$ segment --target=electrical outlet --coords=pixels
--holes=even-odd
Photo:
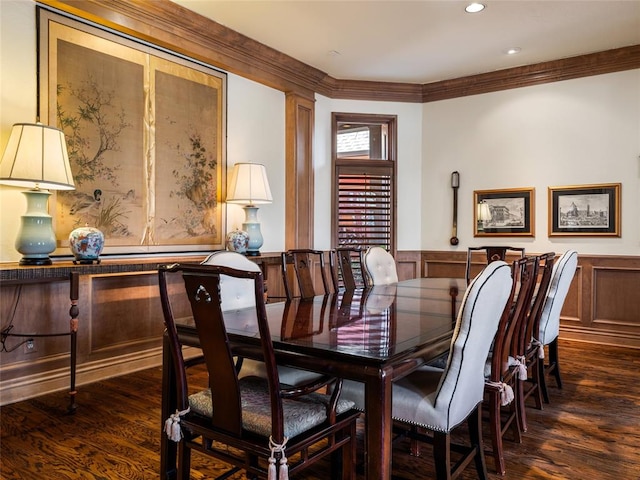
[[[37,348],[34,339],[28,339],[24,344],[24,353],[27,354],[33,353],[37,352]]]

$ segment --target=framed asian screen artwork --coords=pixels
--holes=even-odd
[[[549,236],[621,236],[620,215],[621,208],[620,201],[621,183],[616,183],[604,184],[550,187],[548,193],[549,215]]]
[[[39,71],[40,116],[43,121],[64,130],[72,173],[76,187],[75,191],[57,192],[53,208],[58,254],[65,253],[70,232],[77,227],[86,225],[100,229],[105,236],[105,254],[210,250],[224,248],[225,230],[225,211],[223,202],[226,184],[226,74],[191,60],[120,35],[38,7],[39,23]]]
[[[534,236],[534,229],[535,221],[533,207],[535,203],[535,188],[523,188],[474,191],[474,236],[478,237],[487,236]]]

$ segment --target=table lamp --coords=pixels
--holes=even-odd
[[[56,190],[75,190],[68,157],[64,134],[61,130],[39,123],[19,123],[14,124],[0,164],[0,183],[6,185],[31,188],[23,192],[27,200],[27,211],[21,218],[21,224],[15,244],[16,250],[23,255],[19,265],[48,265],[52,263],[48,255],[56,249],[56,239],[52,224],[52,219],[47,210],[48,199],[51,194],[47,189]]]
[[[249,241],[246,254],[250,256],[255,256],[260,255],[259,249],[263,244],[263,237],[260,228],[260,224],[257,218],[258,204],[267,204],[273,201],[264,165],[252,163],[238,163],[233,166],[230,178],[229,186],[226,200],[228,203],[245,204],[244,208],[246,218],[242,226],[249,236]]]
[[[492,220],[492,214],[489,205],[483,200],[477,204],[477,219],[479,226],[485,227],[485,222]]]

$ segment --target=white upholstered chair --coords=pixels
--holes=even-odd
[[[255,299],[253,293],[252,280],[221,276],[220,287],[222,291],[222,312],[255,306]],[[257,272],[261,270],[257,264],[238,252],[219,251],[211,254],[201,264],[210,265],[231,267],[237,269]],[[280,382],[290,385],[297,385],[309,382],[320,378],[319,374],[303,370],[282,366],[278,366]],[[253,376],[263,377],[267,374],[264,363],[256,360],[239,358],[236,366],[240,368],[239,377]]]
[[[479,479],[488,478],[484,455],[481,430],[482,426],[481,409],[485,382],[484,373],[484,364],[512,287],[511,267],[502,261],[496,261],[487,266],[470,284],[463,298],[451,344],[449,357],[445,369],[423,367],[392,384],[392,418],[412,438],[434,444],[434,455],[437,479],[448,479],[458,475],[458,467],[464,468],[469,462],[458,462],[452,472],[450,453],[462,449],[465,457],[474,460]],[[364,389],[362,383],[344,380],[341,398],[353,400],[358,408],[364,410]],[[452,431],[467,420],[471,439],[470,446],[452,446],[449,439]],[[433,437],[420,433],[419,429],[433,430]]]
[[[394,257],[382,247],[370,247],[366,252],[364,258],[365,268],[372,285],[386,285],[398,282],[398,278],[397,269]]]
[[[578,253],[574,250],[569,250],[562,254],[554,264],[551,278],[540,320],[539,336],[538,341],[544,346],[548,346],[548,357],[549,361],[546,367],[539,361],[540,377],[540,384],[544,401],[548,404],[549,400],[546,385],[545,370],[554,374],[558,387],[562,387],[558,358],[558,342],[560,318],[561,311],[577,267]]]
[[[235,310],[255,306],[255,301],[252,289],[252,281],[249,279],[242,279],[222,276],[220,283],[220,288],[224,291],[222,297],[222,310],[225,311]],[[253,262],[243,255],[236,252],[226,251],[218,251],[209,255],[201,264],[204,265],[210,265],[231,267],[236,269],[257,272],[261,271],[257,263]]]

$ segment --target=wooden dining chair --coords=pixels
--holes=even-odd
[[[488,419],[490,427],[489,435],[491,439],[494,464],[497,473],[503,476],[506,470],[503,441],[507,434],[511,431],[514,443],[522,443],[520,411],[515,400],[522,377],[521,361],[517,357],[517,347],[518,329],[521,325],[521,317],[529,311],[532,292],[537,274],[538,262],[537,257],[526,257],[515,260],[511,267],[512,281],[510,297],[502,314],[485,367],[485,404],[488,411]]]
[[[281,254],[282,271],[283,281],[287,299],[292,299],[296,296],[291,282],[289,265],[293,265],[293,274],[296,278],[299,289],[299,296],[302,298],[311,298],[319,294],[330,294],[330,288],[327,278],[324,255],[324,251],[309,249],[291,249]],[[321,293],[316,290],[314,279],[314,273],[319,269],[323,290]]]
[[[231,470],[217,478],[227,478],[233,472],[244,470],[248,478],[287,478],[328,455],[332,455],[332,476],[350,479],[355,478],[355,455],[356,421],[360,413],[353,408],[353,403],[340,397],[342,381],[334,378],[329,381],[291,388],[281,385],[266,314],[262,273],[219,266],[176,264],[159,268],[160,295],[171,358],[176,379],[177,410],[165,422],[165,430],[170,439],[178,443],[178,480],[190,479],[192,450],[208,455],[232,465]],[[251,284],[259,339],[259,352],[266,366],[266,377],[239,377],[233,361],[233,343],[229,340],[227,322],[232,313],[222,309],[224,291],[221,287],[223,279],[248,280]],[[181,340],[177,330],[167,287],[167,275],[182,275],[208,374],[208,388],[199,389],[189,383],[190,378],[186,373]],[[332,395],[318,392],[333,384]]]
[[[253,307],[255,306],[254,298],[252,293],[250,280],[230,277],[223,277],[220,283],[220,287],[223,291],[222,300],[223,298],[222,310],[227,311]],[[247,271],[260,272],[261,270],[258,264],[250,260],[245,256],[239,253],[230,251],[216,251],[207,256],[205,260],[201,262],[201,265],[224,266]],[[236,356],[236,367],[239,372],[244,367],[243,373],[248,372],[264,372],[264,367],[263,363],[255,360],[245,359],[241,356]]]
[[[488,479],[482,436],[482,405],[484,386],[484,364],[492,341],[511,291],[511,270],[505,262],[493,262],[470,284],[464,296],[451,342],[449,359],[444,369],[423,367],[392,383],[392,416],[396,430],[415,440],[432,444],[437,479],[455,479],[469,463],[474,461],[479,479]],[[342,395],[354,401],[357,408],[364,409],[364,388],[362,383],[345,380]],[[451,444],[451,433],[466,421],[471,441],[467,445]],[[452,452],[462,453],[463,457],[452,466]],[[425,430],[431,431],[433,435],[424,434]]]
[[[541,390],[544,402],[549,403],[549,398],[547,390],[545,372],[553,373],[558,388],[562,388],[558,352],[558,346],[560,315],[563,306],[570,286],[576,272],[578,260],[578,254],[576,250],[567,250],[555,261],[549,286],[540,317],[538,335],[537,340],[544,346],[548,347],[548,362],[546,366],[542,360],[539,364]]]
[[[241,279],[224,276],[221,280],[220,285],[223,300],[222,311],[228,311],[238,310],[255,306],[250,279]],[[236,252],[226,251],[219,251],[211,254],[201,263],[202,265],[223,266],[237,269],[257,272],[262,271],[258,265],[245,256]],[[296,368],[285,366],[277,366],[281,382],[291,386],[307,383],[320,378],[320,374]],[[265,363],[261,361],[236,356],[236,367],[241,377],[252,375],[266,377]]]
[[[396,283],[398,282],[397,268],[394,257],[386,250],[378,246],[368,248],[364,255],[364,265],[371,285],[384,285]]]
[[[526,363],[527,373],[526,387],[523,391],[523,396],[519,401],[523,410],[522,419],[523,431],[527,431],[526,413],[524,409],[528,397],[533,397],[535,401],[535,407],[540,410],[543,408],[542,382],[539,367],[544,357],[544,347],[537,339],[543,305],[548,293],[555,257],[555,252],[549,252],[538,256],[539,265],[538,272],[539,279],[534,290],[534,298],[532,302],[530,311],[526,318],[526,324],[519,341],[519,349],[523,352]]]
[[[357,288],[369,288],[369,281],[364,268],[364,251],[359,247],[351,247],[341,246],[330,251],[330,269],[332,273],[332,278],[335,292],[342,287],[347,290],[353,290]]]
[[[486,259],[486,265],[497,260],[507,261],[508,254],[513,253],[518,253],[522,259],[525,255],[525,249],[521,247],[501,246],[482,246],[478,247],[468,247],[467,252],[465,275],[467,285],[473,276],[471,270],[472,270],[473,258],[475,257],[474,253],[479,252],[484,253],[483,258]]]
[[[254,306],[254,299],[250,287],[252,282],[247,279],[241,279],[229,277],[223,277],[221,280],[221,288],[224,292],[222,310],[226,311],[234,309],[239,309]],[[246,256],[236,252],[228,251],[216,251],[207,256],[205,260],[201,262],[202,265],[223,266],[244,270],[256,272],[260,272],[261,270],[258,264],[248,259]]]

